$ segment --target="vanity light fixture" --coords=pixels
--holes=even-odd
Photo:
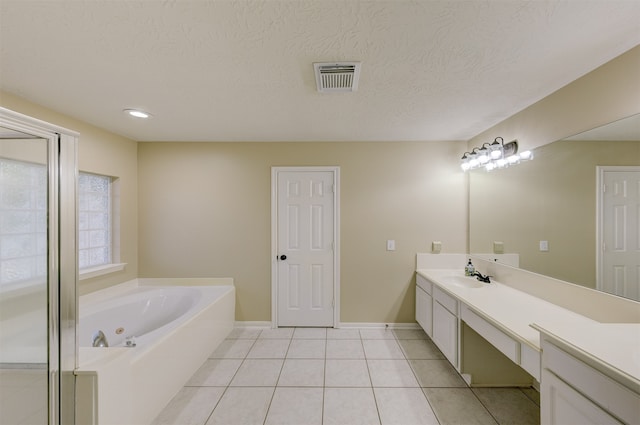
[[[533,153],[529,150],[518,153],[518,142],[515,140],[505,144],[503,137],[496,137],[492,143],[485,143],[480,147],[476,147],[470,152],[465,152],[461,159],[461,167],[463,171],[466,171],[482,167],[487,171],[491,171],[498,168],[504,168],[518,163],[522,161],[527,161],[533,159]]]
[[[152,115],[151,114],[141,110],[128,108],[123,110],[123,112],[131,116],[144,119],[152,117]]]

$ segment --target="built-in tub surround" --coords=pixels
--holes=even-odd
[[[80,323],[79,328],[80,366],[76,372],[78,387],[76,405],[78,424],[148,424],[182,387],[232,329],[235,317],[235,290],[232,279],[138,279],[80,297]],[[110,343],[108,348],[91,347],[92,333],[102,329]],[[127,339],[131,342],[134,336],[134,343],[127,347]]]

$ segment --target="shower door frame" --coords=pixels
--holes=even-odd
[[[77,257],[77,180],[78,174],[77,159],[78,133],[4,108],[0,107],[0,126],[32,135],[47,140],[48,178],[48,265],[47,288],[48,310],[48,421],[50,425],[75,424],[75,372],[78,360],[77,329],[78,300],[77,289],[78,276]]]

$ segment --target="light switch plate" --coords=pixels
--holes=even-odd
[[[539,249],[541,252],[545,252],[549,251],[548,241],[545,240],[541,240],[539,243]]]
[[[395,240],[387,240],[387,251],[395,251]]]

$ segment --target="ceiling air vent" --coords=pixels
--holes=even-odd
[[[318,91],[323,93],[340,92],[350,92],[357,91],[361,65],[361,62],[344,62],[340,63],[313,63],[314,67]]]

